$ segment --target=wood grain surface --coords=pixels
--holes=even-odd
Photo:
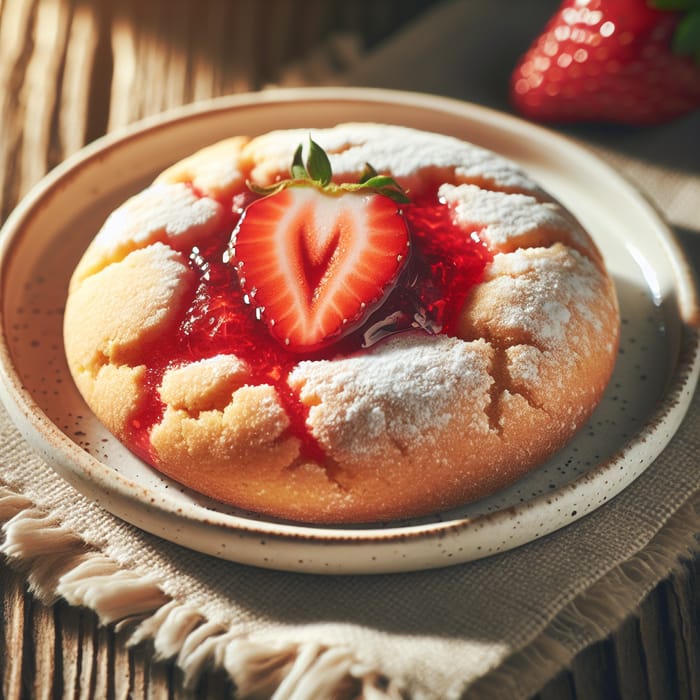
[[[45,0],[0,0],[0,220],[4,220],[23,194],[49,170],[79,148],[108,131],[169,108],[218,95],[259,89],[270,84],[290,85],[330,83],[366,51],[425,10],[431,2],[400,0],[329,2],[325,0]],[[174,664],[156,661],[147,645],[127,651],[123,643],[130,630],[99,627],[94,613],[59,602],[47,607],[27,592],[24,577],[0,561],[0,594],[3,606],[0,634],[0,690],[3,698],[219,698],[233,696],[233,690],[223,676],[208,674],[196,690],[186,694]],[[571,666],[539,693],[541,700],[609,698],[640,699],[700,699],[700,647],[699,562],[684,561],[676,573],[651,593],[638,611],[611,637],[582,651]]]
[[[209,699],[235,697],[234,689],[221,674],[206,674],[195,689],[184,691],[182,678],[174,663],[156,661],[147,645],[128,650],[123,646],[129,630],[101,627],[92,611],[72,607],[61,601],[51,606],[44,605],[26,592],[24,577],[2,564],[0,568],[0,593],[3,603],[2,628],[0,632],[0,690],[4,699],[29,698],[113,699],[124,700],[187,698]],[[568,670],[561,673],[544,687],[535,700],[597,700],[601,699],[640,700],[697,700],[700,696],[700,560],[683,561],[677,571],[648,595],[636,613],[628,618],[615,634],[581,652]],[[350,687],[346,698],[355,697]]]
[[[172,107],[220,95],[259,89],[274,84],[287,86],[331,83],[367,49],[430,6],[429,0],[380,0],[343,3],[323,0],[95,0],[0,0],[0,218],[4,219],[22,195],[49,170],[68,155],[104,133]]]

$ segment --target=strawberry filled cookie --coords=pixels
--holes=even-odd
[[[614,289],[597,248],[575,218],[512,163],[488,151],[450,137],[393,126],[346,123],[330,129],[277,131],[255,138],[234,138],[215,144],[174,165],[111,214],[86,251],[71,279],[64,323],[66,356],[77,386],[95,415],[133,452],[164,474],[219,501],[277,518],[318,523],[373,522],[424,515],[485,496],[521,477],[555,452],[580,428],[597,404],[611,375],[617,350],[619,318]]]

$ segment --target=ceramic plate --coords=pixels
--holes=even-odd
[[[45,178],[20,205],[3,227],[1,256],[2,332],[0,343],[3,400],[26,438],[64,478],[103,507],[140,528],[193,549],[238,562],[285,570],[332,573],[392,572],[435,567],[471,560],[521,545],[563,527],[608,502],[645,470],[668,442],[685,413],[698,376],[698,343],[691,327],[697,316],[695,293],[688,267],[669,232],[651,206],[624,180],[589,153],[568,140],[514,118],[461,102],[418,94],[362,89],[302,89],[233,96],[165,115],[90,145]],[[622,312],[622,334],[619,358],[608,391],[587,425],[564,450],[521,481],[489,498],[437,516],[379,526],[333,528],[294,525],[231,509],[199,496],[162,477],[123,448],[90,413],[71,382],[62,349],[61,322],[68,278],[87,244],[111,209],[139,189],[168,164],[211,142],[235,134],[255,135],[275,128],[326,126],[351,120],[394,123],[450,134],[476,143],[515,160],[580,218],[601,248],[617,286]]]

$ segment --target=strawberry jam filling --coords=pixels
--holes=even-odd
[[[481,281],[484,269],[493,256],[480,238],[478,229],[455,225],[452,209],[438,201],[436,188],[429,188],[424,192],[413,196],[411,204],[396,204],[397,211],[404,220],[410,236],[410,256],[379,307],[373,309],[348,333],[340,334],[332,344],[300,354],[289,349],[275,338],[261,320],[259,311],[242,288],[235,265],[231,263],[228,253],[230,237],[246,207],[258,197],[250,192],[242,193],[224,205],[230,213],[217,232],[190,250],[181,250],[196,278],[188,303],[171,329],[160,338],[156,347],[148,348],[147,400],[132,419],[130,441],[135,451],[148,461],[154,461],[149,436],[151,428],[161,420],[165,408],[157,392],[167,369],[223,354],[231,354],[246,362],[250,370],[248,385],[273,385],[290,421],[289,434],[299,439],[302,459],[325,462],[323,450],[307,428],[308,409],[288,385],[288,375],[300,361],[330,359],[358,353],[390,336],[407,331],[454,335],[459,314],[472,287]]]

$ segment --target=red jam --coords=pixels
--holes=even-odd
[[[173,329],[163,336],[149,354],[148,386],[149,399],[132,421],[131,445],[146,460],[150,459],[149,429],[161,419],[164,408],[157,391],[166,369],[221,354],[233,354],[246,362],[251,370],[250,384],[269,384],[275,387],[290,420],[290,433],[301,440],[301,457],[323,462],[323,451],[306,427],[307,409],[287,384],[287,376],[302,359],[318,360],[354,354],[396,333],[423,328],[420,332],[454,334],[458,315],[471,288],[481,280],[485,266],[493,256],[479,237],[477,229],[470,230],[454,225],[452,209],[438,202],[434,190],[413,198],[411,204],[401,205],[410,233],[412,250],[409,263],[384,303],[365,322],[360,329],[342,338],[334,345],[306,355],[289,352],[269,334],[264,323],[255,318],[255,309],[245,303],[233,265],[225,260],[230,236],[243,209],[242,203],[250,202],[254,195],[240,195],[226,205],[231,213],[219,231],[190,251],[184,251],[197,278],[189,304]]]

